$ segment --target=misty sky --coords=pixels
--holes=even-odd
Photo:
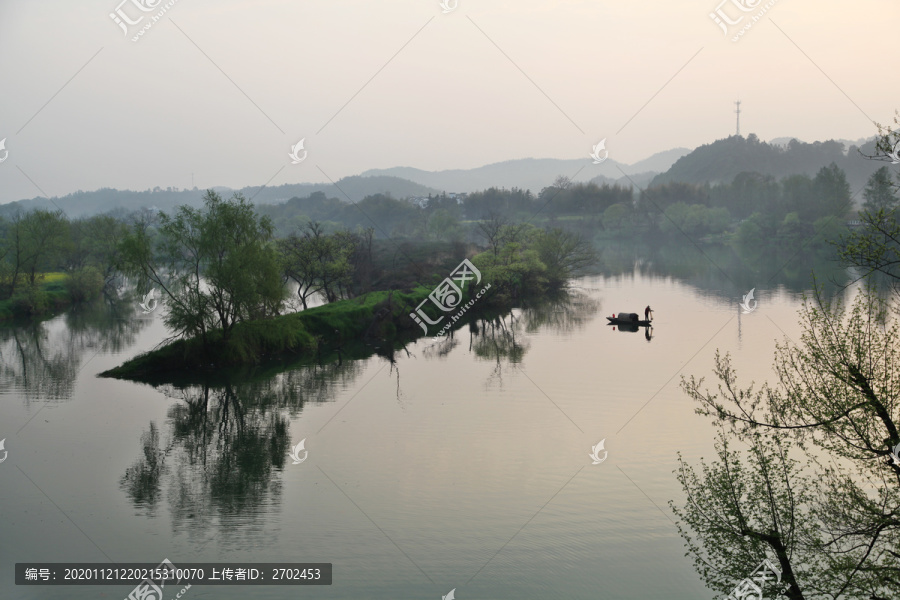
[[[0,202],[107,187],[138,189],[176,187],[209,187],[328,181],[374,168],[409,166],[430,170],[465,168],[523,157],[588,158],[591,146],[604,137],[611,158],[628,164],[673,147],[695,147],[735,132],[734,99],[742,99],[741,133],[755,133],[763,140],[790,135],[806,141],[836,138],[856,139],[877,133],[872,121],[890,123],[900,100],[894,76],[900,6],[896,0],[874,0],[857,3],[779,0],[735,43],[730,39],[768,4],[758,0],[727,0],[720,9],[730,19],[744,18],[726,34],[709,16],[722,0],[555,0],[447,0],[456,9],[444,14],[438,0],[179,0],[135,43],[131,37],[167,4],[149,0],[0,0],[0,139],[6,138],[7,159],[0,164]],[[145,16],[126,33],[108,16],[118,8],[132,20]],[[307,160],[293,165],[287,152],[304,137]],[[140,2],[156,7],[148,13],[137,9]]]

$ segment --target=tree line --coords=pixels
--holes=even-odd
[[[814,175],[796,174],[780,178],[749,171],[740,172],[730,182],[712,183],[663,182],[638,191],[621,185],[574,182],[562,175],[535,195],[530,190],[491,188],[456,198],[441,195],[427,197],[421,205],[377,193],[352,204],[317,192],[305,198],[294,198],[283,204],[260,206],[260,213],[271,217],[279,235],[285,235],[315,220],[329,227],[373,227],[376,238],[402,238],[453,241],[470,240],[471,225],[498,213],[509,219],[555,225],[563,222],[584,234],[617,238],[689,235],[692,239],[730,233],[738,243],[756,245],[764,242],[795,245],[804,240],[834,238],[845,232],[846,221],[860,203],[864,209],[895,205],[898,198],[885,168],[874,171],[864,188],[853,194],[844,171],[834,163],[819,169]]]
[[[11,301],[16,314],[39,314],[47,310],[50,299],[42,284],[50,272],[62,272],[65,276],[65,283],[70,299],[76,302],[95,298],[117,273],[121,252],[119,245],[127,230],[125,223],[109,215],[100,215],[85,219],[70,220],[59,210],[38,209],[25,213],[16,213],[7,218],[0,218],[0,301]]]
[[[842,170],[833,164],[821,168],[815,176],[793,175],[779,180],[756,173],[741,173],[728,184],[663,183],[635,193],[624,186],[573,182],[562,176],[535,195],[526,190],[493,188],[456,198],[444,194],[430,197],[422,205],[376,193],[353,204],[316,192],[305,198],[294,198],[283,204],[254,206],[240,199],[246,217],[259,218],[257,232],[279,259],[278,276],[298,287],[298,303],[305,308],[317,294],[332,302],[368,290],[376,277],[375,262],[385,239],[460,244],[485,241],[483,224],[542,223],[545,228],[580,232],[582,237],[592,237],[600,231],[617,238],[671,236],[701,237],[734,231],[733,239],[745,245],[762,247],[818,239],[821,243],[847,233],[845,222],[854,200]],[[64,272],[71,300],[94,298],[124,268],[122,240],[135,228],[157,237],[160,233],[181,238],[196,234],[203,214],[223,204],[215,192],[207,192],[203,208],[179,207],[170,218],[160,211],[146,210],[128,215],[105,215],[69,220],[62,212],[39,209],[0,218],[0,300],[12,300],[22,314],[44,313],[49,302],[41,284],[47,272]],[[899,198],[886,166],[874,171],[861,195],[864,210],[895,209]],[[170,247],[167,261],[184,260],[185,248]],[[184,262],[168,266],[174,270],[188,268]],[[538,233],[527,239],[536,249]],[[195,277],[194,289],[203,278]]]
[[[305,311],[314,297],[328,303],[356,296],[371,290],[376,269],[374,228],[340,229],[328,232],[320,222],[310,221],[280,239],[270,216],[257,214],[255,207],[239,193],[227,200],[211,190],[205,194],[203,208],[181,206],[172,216],[164,213],[134,221],[119,245],[121,269],[139,280],[142,292],[157,288],[166,300],[165,323],[175,337],[196,338],[206,345],[213,331],[218,331],[227,343],[237,324],[247,321],[262,320],[290,311],[288,288]],[[587,266],[595,258],[588,242],[580,235],[560,229],[541,230],[531,225],[514,224],[498,216],[481,225],[482,233],[489,230],[492,250],[472,258],[496,287],[498,298],[510,298],[563,286],[574,273]],[[417,269],[418,283],[435,283],[444,273]],[[451,257],[455,264],[467,256],[463,253]],[[405,262],[415,262],[408,256],[402,257]]]

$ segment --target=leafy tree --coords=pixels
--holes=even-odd
[[[482,274],[483,280],[490,282],[492,297],[505,302],[522,296],[528,293],[537,293],[546,289],[548,284],[546,273],[547,268],[541,261],[536,250],[529,248],[527,242],[507,242],[496,256],[489,252],[484,252],[475,256],[472,261]]]
[[[880,209],[876,212],[864,211],[861,215],[862,227],[836,242],[840,259],[847,264],[860,269],[860,279],[874,272],[882,273],[895,281],[900,281],[900,223],[895,212],[888,213],[885,209]]]
[[[476,233],[482,237],[496,257],[502,244],[502,238],[501,233],[504,227],[509,225],[508,219],[497,212],[491,211],[486,216],[486,218],[478,222],[475,227]]]
[[[839,255],[843,262],[859,269],[864,277],[874,272],[882,273],[895,281],[900,281],[900,224],[897,213],[885,206],[874,210],[866,210],[860,215],[864,226],[833,243],[837,246]],[[876,151],[889,155],[895,144],[900,143],[900,133],[878,123],[879,136],[876,142]],[[879,192],[880,185],[876,184],[872,189],[873,198],[888,199]],[[884,155],[868,157],[875,159],[885,159]],[[899,111],[893,122],[900,123]],[[870,178],[867,190],[874,182]]]
[[[842,218],[850,208],[851,201],[850,186],[843,170],[833,162],[818,171],[813,181],[813,190],[817,201],[815,209],[803,217],[805,221],[813,221],[822,216],[834,215]]]
[[[731,214],[739,218],[746,218],[756,211],[774,212],[781,198],[781,187],[772,176],[764,176],[759,173],[745,171],[736,175],[731,184],[721,184],[710,189],[710,201],[712,205],[728,208]]]
[[[891,459],[892,450],[900,445],[900,374],[900,308],[864,288],[847,310],[841,301],[825,301],[817,291],[815,303],[805,301],[800,315],[804,330],[800,344],[778,344],[775,363],[777,385],[764,384],[761,389],[740,388],[729,356],[716,356],[715,373],[719,383],[718,394],[702,388],[702,379],[682,380],[682,389],[698,403],[697,413],[711,418],[733,438],[749,443],[757,457],[751,469],[738,469],[720,440],[720,465],[714,469],[715,477],[697,478],[684,469],[681,479],[690,500],[699,504],[681,509],[682,522],[701,540],[696,543],[689,532],[685,538],[690,551],[701,563],[710,549],[728,563],[730,570],[717,566],[714,571],[732,576],[736,567],[747,572],[765,555],[777,557],[796,598],[894,598],[900,586],[900,465]],[[791,440],[798,451],[806,452],[811,473],[801,474],[786,451],[765,460],[761,458],[774,447],[787,447]],[[756,537],[768,547],[754,549],[753,562],[731,555],[734,548],[750,549],[746,542],[755,538],[752,530],[772,538]],[[753,505],[763,509],[753,525],[739,516]],[[699,568],[709,584],[723,591],[724,580]]]
[[[783,201],[777,213],[778,220],[783,218],[790,213],[796,213],[798,217],[802,213],[805,218],[816,212],[816,196],[812,178],[806,175],[791,175],[780,182],[782,189]]]
[[[119,270],[122,260],[120,246],[129,229],[125,222],[110,215],[97,215],[90,218],[74,220],[67,223],[67,238],[63,243],[61,251],[62,258],[61,262],[66,271],[70,274],[78,273],[82,283],[88,280],[92,282],[90,287],[95,287],[94,271],[99,274],[103,285],[108,284]],[[87,269],[94,269],[90,275],[85,274]]]
[[[677,526],[693,558],[695,568],[709,588],[728,595],[767,555],[773,557],[781,572],[787,597],[796,600],[804,598],[799,583],[809,575],[809,565],[819,563],[818,556],[800,541],[815,538],[815,524],[810,514],[796,510],[800,506],[813,504],[812,484],[796,460],[790,456],[791,444],[785,437],[771,432],[754,432],[734,442],[745,442],[749,449],[743,452],[734,449],[731,437],[721,430],[714,448],[719,460],[709,464],[701,461],[700,474],[679,455],[678,481],[684,489],[687,500],[681,508],[669,502],[679,521]],[[784,588],[771,582],[763,591],[762,597],[775,598]]]
[[[68,224],[62,212],[37,209],[26,213],[16,213],[7,225],[6,238],[6,257],[10,264],[7,289],[8,293],[7,297],[13,297],[20,279],[23,275],[31,288],[35,288],[44,271],[58,267],[68,233]]]
[[[666,208],[660,221],[660,228],[661,232],[668,235],[676,233],[684,233],[688,235],[693,232],[685,231],[685,223],[687,219],[689,208],[687,204],[683,202],[676,202]]]
[[[689,207],[686,216],[684,226],[687,233],[704,235],[709,229],[709,216],[707,207],[699,204],[694,204]]]
[[[863,209],[868,212],[875,213],[882,209],[888,212],[894,211],[898,204],[898,199],[890,179],[888,168],[885,165],[874,172],[869,179],[863,193],[864,200]]]
[[[307,236],[299,236],[293,232],[288,238],[278,240],[278,247],[282,265],[282,270],[286,278],[295,282],[298,286],[297,295],[305,311],[308,307],[308,300],[321,291],[321,287],[318,276],[318,266],[313,249],[314,241]]]
[[[597,261],[597,255],[587,240],[579,234],[558,228],[554,228],[543,232],[539,235],[535,244],[539,259],[547,268],[547,276],[552,286],[561,286],[576,273]]]
[[[815,235],[814,243],[821,246],[830,246],[832,241],[839,240],[841,236],[847,234],[848,230],[845,220],[832,217],[823,217],[814,221],[813,228]]]
[[[429,239],[455,241],[459,241],[463,236],[463,231],[459,219],[459,210],[457,206],[450,209],[442,208],[435,209],[429,220],[425,236]]]
[[[726,231],[729,227],[732,221],[731,216],[727,208],[723,207],[708,208],[707,215],[708,226],[710,233],[720,233]]]
[[[602,221],[603,226],[606,230],[618,233],[623,232],[627,232],[630,228],[630,223],[629,218],[631,214],[630,206],[621,203],[617,203],[610,206],[603,212]]]
[[[209,335],[213,329],[221,329],[224,340],[228,340],[235,325],[242,321],[278,314],[282,302],[283,290],[276,253],[270,243],[273,231],[270,219],[257,217],[251,205],[240,193],[225,201],[215,192],[209,189],[204,196],[204,208],[199,209],[183,206],[172,216],[160,213],[158,233],[155,239],[146,223],[137,223],[122,243],[121,248],[126,268],[151,286],[161,289],[168,300],[164,323],[179,336],[200,337],[207,348],[211,342]]]
[[[308,307],[309,298],[321,293],[328,303],[342,298],[350,289],[354,267],[351,261],[357,247],[358,239],[348,231],[327,235],[319,223],[309,222],[300,236],[295,233],[285,239],[278,242],[284,276],[298,284],[297,294],[305,311]]]
[[[93,266],[84,266],[76,269],[69,274],[69,278],[66,284],[72,301],[77,303],[92,300],[100,295],[104,285],[104,279],[100,272]]]
[[[801,221],[798,212],[791,212],[786,215],[780,224],[777,231],[778,238],[780,242],[790,245],[799,245],[804,239],[809,237],[807,229]]]
[[[876,141],[875,151],[881,153],[880,156],[872,156],[867,158],[875,158],[883,160],[888,160],[890,154],[892,154],[894,145],[900,142],[900,132],[898,128],[876,123],[878,129],[879,135]],[[895,115],[892,122],[896,125],[900,125],[900,111],[895,109]]]

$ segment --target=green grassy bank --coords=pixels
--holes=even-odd
[[[25,283],[19,284],[15,293],[10,299],[0,300],[0,322],[39,317],[44,317],[58,313],[68,308],[75,303],[75,293],[73,293],[72,277],[65,273],[54,272],[43,274],[39,283],[32,287]],[[94,297],[99,293],[99,289],[89,291],[85,296]],[[80,299],[91,299],[87,297]]]
[[[356,297],[265,320],[244,322],[236,325],[227,341],[222,338],[221,330],[211,331],[205,346],[199,338],[181,339],[136,357],[115,368],[100,374],[105,377],[135,380],[151,380],[161,375],[189,371],[217,371],[223,368],[254,364],[281,356],[314,356],[321,351],[364,339],[391,341],[419,337],[424,333],[410,315],[434,288],[421,286],[401,291],[376,291]],[[429,302],[422,308],[433,319],[443,314]],[[467,289],[460,307],[480,290],[481,286]],[[429,335],[437,334],[438,326],[429,328]]]

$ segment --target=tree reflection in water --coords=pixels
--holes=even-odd
[[[152,421],[141,438],[141,454],[121,478],[121,486],[135,507],[152,517],[167,500],[175,529],[183,529],[205,538],[212,527],[221,527],[223,519],[239,516],[244,523],[266,513],[269,505],[280,502],[280,483],[276,475],[286,464],[291,443],[289,433],[291,420],[299,415],[306,404],[333,401],[336,389],[350,385],[361,374],[365,364],[358,353],[350,352],[353,358],[332,354],[333,362],[323,365],[281,367],[254,374],[231,373],[227,381],[178,386],[170,384],[157,387],[168,397],[179,400],[168,409],[167,436]],[[469,323],[469,346],[478,359],[496,361],[495,377],[499,377],[506,363],[518,364],[530,346],[525,334],[546,326],[563,333],[572,331],[598,311],[598,303],[579,292],[571,292],[544,303],[496,316],[475,319]],[[441,359],[460,343],[458,330],[424,349],[425,356]],[[366,357],[377,351],[397,371],[397,396],[400,401],[400,376],[392,347],[368,348]]]
[[[266,505],[280,502],[280,483],[274,475],[285,466],[290,446],[289,427],[291,419],[299,415],[307,403],[322,403],[334,400],[335,389],[349,385],[359,376],[365,363],[361,361],[342,361],[334,364],[295,367],[272,376],[268,373],[253,378],[179,387],[167,385],[158,387],[167,397],[179,400],[167,412],[169,431],[165,439],[153,421],[141,438],[141,455],[121,478],[121,486],[134,505],[149,516],[155,516],[164,497],[168,500],[174,529],[186,529],[203,537],[218,521],[239,515],[243,521],[264,513]]]
[[[36,400],[66,400],[71,397],[77,374],[89,360],[99,353],[119,352],[133,344],[139,332],[150,323],[149,319],[136,318],[135,303],[107,301],[78,307],[62,315],[46,321],[32,321],[26,324],[0,327],[0,391],[16,390],[23,394],[26,403]]]
[[[582,291],[568,290],[540,302],[504,313],[472,319],[468,324],[469,348],[478,359],[492,361],[496,363],[489,380],[502,386],[503,367],[507,364],[515,365],[521,362],[531,343],[525,335],[543,329],[548,329],[560,334],[569,334],[580,328],[599,311],[599,302]],[[443,358],[459,345],[459,331],[452,331],[436,343],[425,349],[425,357]]]

